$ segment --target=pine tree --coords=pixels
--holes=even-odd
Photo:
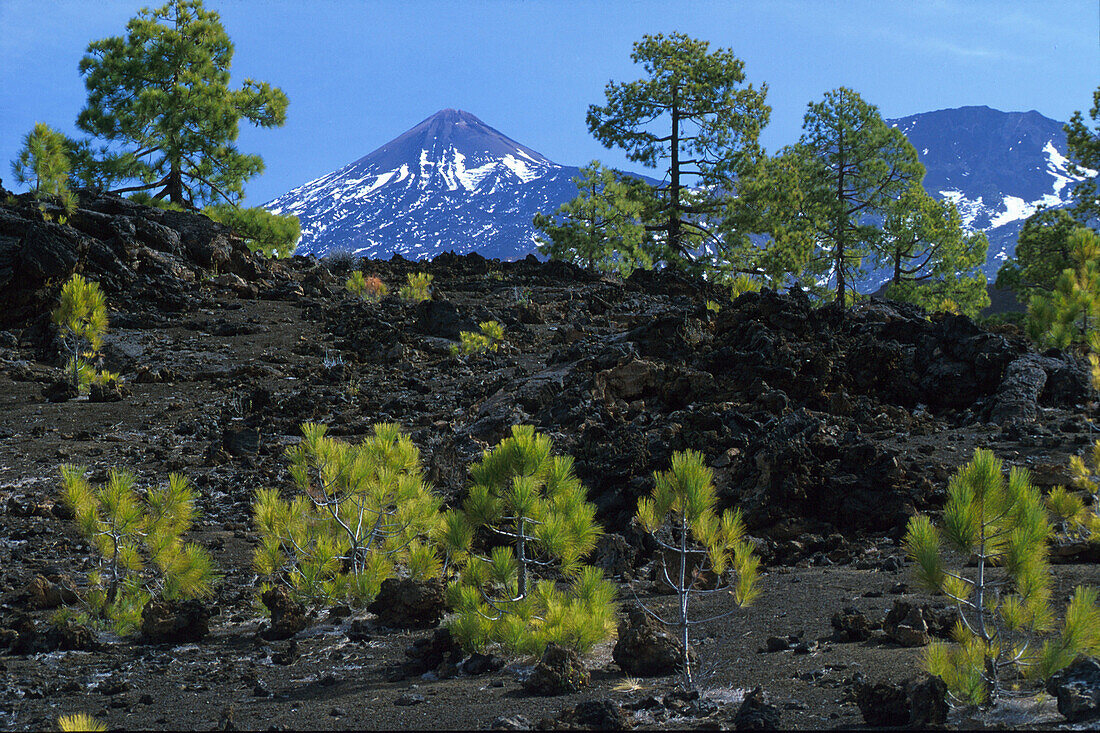
[[[791,159],[789,187],[798,188],[802,206],[790,212],[790,219],[779,222],[794,231],[809,232],[815,243],[816,269],[835,280],[835,300],[845,306],[849,301],[848,291],[866,260],[882,250],[884,242],[882,218],[889,213],[897,199],[920,183],[925,172],[915,150],[901,131],[886,124],[876,107],[866,102],[854,91],[842,87],[827,93],[822,101],[810,104],[803,123],[803,133],[798,144],[783,151],[783,156]]]
[[[1096,176],[1088,175],[1088,171],[1100,171],[1100,86],[1093,92],[1093,105],[1088,114],[1093,123],[1091,130],[1080,111],[1074,113],[1069,124],[1064,127],[1067,137],[1067,148],[1071,159],[1070,172],[1086,176],[1075,185],[1073,192],[1074,204],[1073,208],[1074,218],[1082,224],[1095,223],[1100,217],[1100,196],[1098,192]]]
[[[418,580],[438,577],[442,566],[429,540],[441,519],[441,500],[424,480],[419,451],[396,423],[375,423],[372,434],[355,446],[327,436],[324,424],[306,423],[302,426],[303,440],[288,452],[290,473],[299,492],[289,503],[275,489],[258,490],[253,506],[255,523],[262,539],[255,555],[255,566],[268,583],[285,582],[299,600],[312,604],[347,601],[364,607],[376,597],[384,580],[405,573]]]
[[[1100,630],[1081,631],[1080,620],[1089,618],[1088,592],[1069,611],[1060,636],[1038,648],[1037,641],[1053,627],[1048,549],[1051,528],[1040,497],[1026,470],[1013,468],[1005,481],[1001,462],[988,450],[976,449],[972,460],[951,478],[941,527],[937,528],[926,515],[910,519],[905,540],[906,551],[915,562],[917,579],[929,590],[945,593],[959,611],[960,619],[953,633],[957,645],[935,644],[928,648],[925,661],[929,671],[944,680],[953,696],[972,705],[995,700],[1015,675],[1048,676],[1077,651],[1095,652],[1100,640]]]
[[[59,717],[57,723],[59,730],[64,733],[73,732],[90,732],[88,733],[108,731],[107,725],[90,714],[86,713],[77,713]]]
[[[64,501],[71,509],[80,532],[100,553],[100,569],[89,574],[89,590],[85,598],[90,610],[98,616],[112,621],[120,635],[137,629],[145,605],[154,597],[173,600],[208,596],[217,577],[212,560],[205,549],[194,543],[185,543],[182,537],[191,527],[197,514],[194,504],[194,493],[187,478],[180,474],[171,474],[167,485],[150,488],[142,498],[136,491],[136,477],[129,471],[112,469],[105,485],[96,488],[88,484],[83,467],[63,465],[61,471]]]
[[[24,185],[33,184],[33,191],[37,194],[59,195],[68,190],[67,186],[70,164],[65,145],[65,137],[40,121],[24,139],[24,144],[16,160],[12,162],[12,170],[17,182]]]
[[[62,289],[58,306],[51,314],[51,318],[60,331],[62,340],[71,355],[66,368],[71,374],[73,388],[79,390],[98,376],[89,361],[95,357],[102,343],[102,338],[107,329],[108,322],[104,296],[97,283],[88,281],[78,274],[74,274]],[[106,374],[108,378],[117,378],[117,375]]]
[[[68,183],[71,166],[67,138],[40,121],[24,139],[24,144],[11,168],[16,181],[24,186],[33,183],[33,192],[38,199],[49,195],[60,204],[64,217],[72,214],[76,207],[76,197],[69,188]]]
[[[709,43],[676,32],[666,38],[663,34],[646,35],[634,45],[631,59],[643,66],[646,77],[629,83],[609,82],[605,89],[606,105],[588,108],[587,121],[590,132],[605,146],[623,148],[630,160],[661,171],[668,182],[654,188],[655,206],[644,216],[645,229],[654,235],[652,261],[695,271],[708,265],[697,261],[701,248],[709,248],[721,261],[724,243],[717,233],[717,223],[724,215],[728,196],[734,189],[738,178],[752,167],[761,154],[758,138],[771,113],[765,102],[766,84],[758,90],[745,84],[744,63],[728,49],[709,50]]]
[[[1073,477],[1073,485],[1080,493],[1073,492],[1063,487],[1056,487],[1047,495],[1047,506],[1051,513],[1060,521],[1063,534],[1073,540],[1081,539],[1093,542],[1100,542],[1100,482],[1100,441],[1094,441],[1092,449],[1083,456],[1073,456],[1070,460],[1070,470]],[[1088,503],[1082,498],[1081,493],[1088,498]],[[1094,353],[1090,355],[1095,363]]]
[[[615,591],[599,570],[583,564],[583,558],[593,549],[601,531],[594,519],[595,507],[587,501],[585,488],[575,476],[570,456],[552,456],[553,442],[529,426],[513,426],[511,435],[483,454],[481,461],[470,468],[472,486],[461,510],[447,511],[438,536],[451,564],[459,570],[459,579],[449,587],[449,598],[456,613],[449,626],[453,635],[467,649],[478,650],[495,641],[508,651],[540,655],[550,641],[585,653],[614,631]],[[564,589],[551,578],[557,576],[568,582]]]
[[[1086,342],[1090,333],[1100,328],[1100,234],[1080,226],[1070,234],[1067,241],[1074,265],[1062,271],[1055,282],[1053,291],[1045,294],[1041,292],[1032,296],[1029,302],[1027,327],[1030,336],[1037,342],[1061,348]]]
[[[1063,270],[1074,267],[1074,259],[1069,237],[1080,226],[1065,209],[1043,209],[1029,217],[1024,223],[1019,234],[1014,257],[1006,261],[997,272],[996,287],[1012,290],[1022,302],[1027,302],[1034,295],[1047,295],[1054,290],[1056,282]]]
[[[650,496],[639,500],[637,514],[640,523],[663,551],[661,570],[665,583],[676,592],[678,601],[676,621],[667,621],[646,607],[646,612],[661,623],[678,630],[682,647],[681,667],[685,686],[691,688],[693,681],[690,659],[690,628],[727,617],[734,611],[703,619],[691,619],[689,604],[693,596],[716,593],[732,594],[735,604],[740,607],[750,603],[759,593],[757,582],[759,562],[745,536],[745,528],[739,511],[726,510],[720,516],[715,509],[717,500],[712,474],[700,453],[688,450],[672,454],[670,471],[654,473],[656,485]],[[708,587],[708,577],[718,579],[714,587]]]
[[[578,188],[579,196],[561,205],[552,217],[537,213],[532,224],[546,234],[537,241],[540,252],[551,259],[572,262],[595,271],[614,273],[627,277],[634,268],[648,269],[653,265],[643,245],[645,231],[641,221],[643,203],[631,196],[632,188],[618,172],[604,167],[596,160],[580,170],[580,175],[572,179]]]
[[[205,207],[202,213],[213,220],[228,226],[237,234],[243,238],[251,251],[260,253],[269,258],[283,258],[291,256],[301,235],[300,221],[295,215],[277,215],[260,207],[244,208],[226,204],[216,204]]]
[[[261,156],[241,153],[235,145],[241,118],[261,127],[281,126],[285,121],[287,98],[280,89],[247,78],[239,90],[229,88],[233,46],[217,14],[204,8],[201,0],[172,0],[156,10],[144,9],[128,22],[125,34],[91,42],[79,65],[89,95],[76,123],[84,131],[109,142],[98,160],[86,144],[78,158],[93,168],[80,175],[110,185],[135,178],[139,183],[119,188],[115,192],[153,191],[155,197],[193,208],[217,200],[236,205],[243,196],[243,183],[264,170]]]
[[[399,296],[403,299],[412,303],[415,303],[431,299],[431,286],[434,276],[428,273],[419,272],[417,273],[407,273],[406,284],[399,289]]]
[[[486,351],[495,352],[499,349],[504,335],[503,326],[496,321],[486,321],[479,324],[480,332],[460,331],[460,344],[451,345],[451,355],[482,353]]]
[[[986,260],[988,240],[983,232],[967,233],[964,229],[956,206],[949,200],[938,201],[929,196],[919,184],[913,186],[890,207],[883,226],[885,238],[877,256],[878,261],[893,271],[886,295],[893,299],[913,303],[929,310],[943,310],[947,303],[953,304],[957,312],[973,317],[990,304],[984,273],[980,270]]]

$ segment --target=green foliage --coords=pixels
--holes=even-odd
[[[1061,271],[1049,293],[1039,292],[1031,296],[1028,306],[1027,332],[1036,342],[1061,348],[1086,341],[1090,332],[1096,330],[1100,324],[1100,235],[1088,228],[1079,227],[1070,234],[1067,240],[1073,265]]]
[[[648,613],[665,625],[678,628],[683,649],[682,666],[685,685],[690,687],[693,681],[690,663],[690,630],[692,626],[726,617],[733,611],[703,620],[690,618],[689,603],[692,596],[719,592],[732,594],[735,604],[739,607],[749,604],[760,594],[757,584],[759,561],[747,539],[740,511],[727,510],[720,514],[716,511],[717,497],[712,472],[706,465],[702,454],[690,450],[673,453],[670,471],[654,473],[655,487],[650,496],[639,500],[636,516],[639,522],[663,551],[662,573],[665,582],[678,595],[678,617],[675,622],[666,621],[647,608]],[[717,580],[717,587],[708,587],[708,577]]]
[[[764,286],[762,282],[746,275],[740,275],[730,280],[731,299],[735,299],[746,292],[760,292]]]
[[[62,209],[60,223],[64,224],[68,216],[75,211],[77,200],[67,184],[71,167],[67,138],[44,123],[36,123],[32,131],[25,136],[24,145],[11,167],[16,181],[24,185],[33,183],[33,192],[38,199],[48,196],[53,198]],[[50,217],[40,205],[46,218]]]
[[[1084,119],[1080,111],[1076,111],[1065,129],[1067,137],[1067,147],[1071,160],[1070,171],[1077,174],[1085,174],[1087,170],[1100,171],[1100,86],[1093,92],[1093,105],[1089,113],[1092,123],[1092,130]],[[1100,216],[1100,198],[1095,177],[1086,177],[1075,185],[1073,192],[1074,199],[1073,216],[1080,222],[1095,222]]]
[[[399,296],[404,300],[415,303],[431,299],[431,285],[433,278],[432,274],[419,272],[421,273],[408,273],[406,285],[402,286],[399,290]]]
[[[572,179],[580,193],[576,198],[560,206],[553,217],[537,214],[532,223],[546,235],[538,239],[539,251],[551,259],[571,262],[593,270],[627,276],[636,268],[649,269],[653,264],[643,245],[645,230],[641,220],[643,203],[631,194],[635,188],[623,180],[622,174],[604,167],[596,160],[580,170],[580,175]]]
[[[1079,653],[1094,656],[1100,655],[1100,609],[1097,588],[1078,586],[1075,590],[1066,611],[1063,627],[1058,636],[1045,642],[1032,671],[1032,676],[1045,679],[1072,663]]]
[[[757,90],[745,84],[744,63],[728,49],[709,50],[709,43],[676,32],[670,35],[646,35],[634,45],[631,59],[642,66],[646,76],[630,83],[609,82],[605,88],[606,105],[588,108],[587,122],[590,132],[606,147],[624,149],[629,159],[662,172],[666,182],[645,193],[647,201],[640,218],[653,237],[645,243],[652,261],[693,272],[718,266],[735,269],[756,266],[733,261],[714,223],[726,211],[726,193],[735,189],[736,181],[749,171],[760,157],[759,136],[771,113],[765,102],[766,85]]]
[[[1020,231],[1014,257],[1003,264],[997,273],[996,287],[1013,290],[1024,303],[1036,294],[1047,294],[1054,290],[1056,282],[1062,271],[1075,265],[1072,248],[1068,237],[1080,226],[1065,209],[1044,209],[1034,214],[1026,220]]]
[[[67,181],[70,170],[70,163],[66,150],[66,137],[40,121],[24,138],[24,145],[11,167],[16,181],[23,185],[33,184],[33,191],[37,194],[59,195],[68,191]]]
[[[601,572],[584,564],[582,559],[594,548],[601,531],[594,519],[595,507],[587,501],[585,489],[573,472],[573,461],[567,456],[553,456],[551,438],[536,433],[532,426],[513,426],[511,435],[483,454],[482,460],[470,468],[472,483],[462,509],[447,512],[437,537],[460,576],[449,588],[449,599],[456,613],[449,623],[452,634],[468,650],[478,650],[496,642],[508,651],[539,655],[551,641],[584,653],[614,632],[615,587],[604,579]]]
[[[1048,509],[1061,522],[1064,533],[1072,539],[1086,539],[1093,542],[1100,542],[1100,456],[1100,441],[1095,441],[1091,450],[1084,456],[1073,456],[1070,460],[1070,468],[1075,488],[1089,498],[1087,506],[1081,495],[1057,486],[1047,497]]]
[[[214,204],[204,208],[202,213],[214,221],[227,225],[237,234],[243,238],[251,251],[260,253],[267,257],[280,258],[291,256],[301,235],[300,223],[296,215],[278,215],[260,207],[244,208],[229,204]]]
[[[491,320],[479,323],[480,333],[465,331],[460,331],[461,344],[451,345],[451,355],[465,355],[483,353],[487,351],[496,352],[503,339],[503,326],[496,321]]]
[[[194,543],[185,543],[181,537],[190,529],[197,514],[194,504],[194,493],[187,478],[180,474],[170,474],[167,485],[151,488],[141,498],[136,490],[136,477],[129,471],[112,469],[106,485],[94,487],[89,484],[81,467],[63,464],[61,471],[64,502],[72,510],[79,532],[99,551],[100,568],[89,574],[89,587],[85,601],[93,615],[112,621],[119,634],[128,634],[140,625],[142,611],[149,600],[156,597],[172,600],[209,596],[216,577],[213,561],[205,549]]]
[[[57,723],[59,730],[65,733],[86,731],[87,732],[100,732],[109,730],[107,725],[90,714],[86,713],[77,713],[59,717]]]
[[[388,287],[376,274],[366,278],[361,271],[356,270],[352,272],[346,281],[345,286],[348,291],[367,301],[377,302],[389,292]]]
[[[886,124],[876,107],[866,102],[854,91],[842,87],[827,93],[821,102],[811,103],[804,118],[803,133],[798,144],[780,153],[787,160],[788,186],[797,190],[799,207],[790,209],[779,223],[785,232],[809,236],[814,245],[814,253],[808,260],[809,273],[829,275],[835,282],[835,299],[843,305],[848,303],[847,291],[867,259],[884,250],[886,235],[881,220],[897,208],[896,202],[908,192],[915,191],[925,172],[915,150],[901,131]],[[903,234],[900,225],[895,233],[898,242],[913,241]]]
[[[918,183],[904,193],[889,209],[883,228],[884,238],[877,254],[878,264],[891,268],[893,275],[886,293],[889,298],[913,303],[931,311],[949,311],[973,317],[990,304],[985,276],[981,269],[986,260],[988,241],[983,232],[967,233],[964,229],[956,206],[948,200],[939,201],[926,194]]]
[[[241,118],[263,128],[283,125],[288,102],[284,92],[265,83],[246,79],[240,89],[229,88],[233,46],[217,14],[204,8],[201,0],[172,0],[156,10],[143,9],[127,23],[126,34],[91,42],[79,66],[89,95],[76,123],[84,131],[109,143],[95,152],[87,142],[74,145],[80,178],[106,188],[127,180],[139,182],[116,191],[154,191],[154,197],[193,207],[219,199],[235,205],[243,198],[243,183],[263,171],[261,156],[241,153],[235,145]]]
[[[85,280],[80,274],[74,274],[62,288],[59,303],[51,315],[54,324],[58,326],[62,340],[71,355],[66,368],[72,378],[72,386],[79,390],[97,378],[95,371],[86,360],[96,356],[102,343],[102,336],[106,332],[108,323],[104,296],[97,283]],[[107,373],[108,377],[118,377]]]
[[[429,541],[441,521],[441,500],[424,480],[418,449],[395,423],[375,423],[372,434],[354,446],[327,436],[324,424],[306,423],[302,426],[303,440],[287,452],[292,477],[299,493],[287,502],[273,489],[258,490],[253,506],[254,521],[262,539],[253,559],[258,572],[270,582],[285,582],[297,599],[315,606],[344,601],[364,606],[375,598],[383,581],[402,573],[421,580],[439,576],[441,564]]]
[[[1036,642],[1052,629],[1051,579],[1047,557],[1051,529],[1042,501],[1025,470],[1013,468],[1005,481],[1001,462],[988,450],[976,449],[972,460],[951,478],[941,527],[936,527],[926,515],[911,518],[905,539],[906,551],[916,563],[916,578],[929,590],[943,592],[957,605],[961,619],[954,633],[956,645],[933,644],[926,653],[927,670],[944,679],[952,695],[969,704],[986,704],[1006,688],[1007,678],[1052,671],[1050,659],[1041,655]],[[1064,626],[1062,639],[1073,642],[1083,637],[1073,628]],[[1072,653],[1065,647],[1060,656]]]

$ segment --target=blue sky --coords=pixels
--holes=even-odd
[[[1100,83],[1100,6],[1094,0],[988,1],[776,0],[772,1],[506,0],[352,2],[347,0],[207,0],[206,5],[218,11],[235,45],[234,79],[252,77],[281,87],[291,99],[286,126],[271,131],[242,126],[240,148],[263,155],[268,169],[246,186],[249,204],[256,205],[365,155],[441,108],[460,108],[561,164],[580,165],[596,157],[615,167],[641,170],[618,152],[603,149],[587,132],[584,115],[589,104],[602,103],[605,83],[637,79],[642,72],[629,61],[632,44],[644,34],[679,31],[731,49],[744,61],[749,83],[768,83],[772,117],[763,139],[770,150],[797,140],[806,104],[839,85],[854,88],[889,117],[973,104],[1009,111],[1035,110],[1059,121],[1091,105],[1091,94]],[[161,3],[115,0],[0,0],[0,180],[13,189],[10,163],[34,122],[43,121],[72,135],[86,94],[76,66],[89,41],[123,33],[125,24],[141,7]]]

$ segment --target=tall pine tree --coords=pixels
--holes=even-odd
[[[938,201],[927,194],[919,184],[915,184],[891,206],[884,223],[885,240],[878,254],[879,264],[889,267],[892,273],[887,293],[890,298],[914,303],[930,310],[953,309],[972,317],[989,305],[986,278],[980,267],[985,264],[989,241],[983,232],[966,233],[955,204],[947,200]]]
[[[760,155],[758,138],[771,113],[765,102],[766,86],[757,89],[745,84],[744,63],[729,49],[709,50],[709,43],[676,32],[667,37],[661,34],[647,35],[633,46],[632,61],[642,64],[646,77],[627,83],[609,82],[605,89],[606,105],[589,107],[587,118],[589,130],[604,146],[623,148],[629,159],[662,172],[666,181],[655,188],[657,203],[652,219],[646,221],[646,230],[654,234],[654,260],[687,270],[699,270],[698,251],[705,246],[717,251],[723,247],[714,224],[723,216],[727,198],[738,176],[753,166]]]
[[[1080,111],[1076,111],[1065,129],[1067,136],[1067,144],[1071,160],[1070,171],[1081,174],[1100,170],[1100,86],[1093,92],[1093,105],[1089,114],[1093,123],[1092,130],[1084,119]],[[1078,221],[1084,224],[1091,223],[1095,225],[1100,216],[1100,194],[1098,190],[1096,176],[1087,176],[1075,186],[1073,193],[1075,201],[1073,211]]]
[[[218,200],[236,204],[243,198],[243,183],[264,170],[261,156],[239,152],[235,144],[241,117],[262,128],[283,125],[288,101],[282,90],[247,78],[240,89],[229,88],[233,46],[217,14],[204,8],[201,0],[172,0],[157,10],[144,9],[128,22],[125,36],[114,36],[91,43],[79,65],[88,91],[87,104],[76,121],[81,129],[110,143],[103,157],[93,162],[102,181],[136,180],[140,181],[115,191],[153,191],[156,198],[192,207]],[[98,178],[84,171],[83,179]]]
[[[816,266],[835,280],[835,300],[843,305],[849,301],[848,292],[867,258],[882,250],[884,239],[882,222],[896,200],[921,181],[925,172],[915,150],[901,131],[886,124],[876,107],[866,102],[854,91],[842,87],[827,93],[822,101],[810,104],[804,118],[803,133],[798,144],[784,153],[801,159],[802,165],[797,167],[804,203],[800,212],[792,212],[799,220],[798,227],[810,229],[816,242]]]

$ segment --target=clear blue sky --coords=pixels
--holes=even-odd
[[[249,76],[281,87],[291,99],[286,126],[271,131],[242,126],[240,148],[263,155],[268,169],[247,186],[248,204],[257,205],[365,155],[441,108],[460,108],[561,164],[580,165],[596,157],[615,167],[640,170],[619,153],[603,149],[586,131],[586,106],[602,102],[606,82],[637,79],[642,72],[629,61],[632,46],[643,34],[678,31],[730,48],[743,60],[750,83],[768,83],[773,116],[764,141],[771,150],[797,140],[806,104],[839,85],[853,87],[889,117],[964,105],[985,105],[1007,111],[1035,110],[1059,121],[1091,106],[1091,94],[1100,83],[1100,5],[1095,0],[993,1],[773,0],[713,1],[691,0],[472,0],[468,1],[206,0],[219,14],[237,48],[232,69],[237,82]],[[89,41],[123,33],[125,24],[141,7],[163,4],[136,0],[0,0],[0,178],[13,189],[10,163],[34,122],[43,121],[72,135],[86,94],[76,66]]]

